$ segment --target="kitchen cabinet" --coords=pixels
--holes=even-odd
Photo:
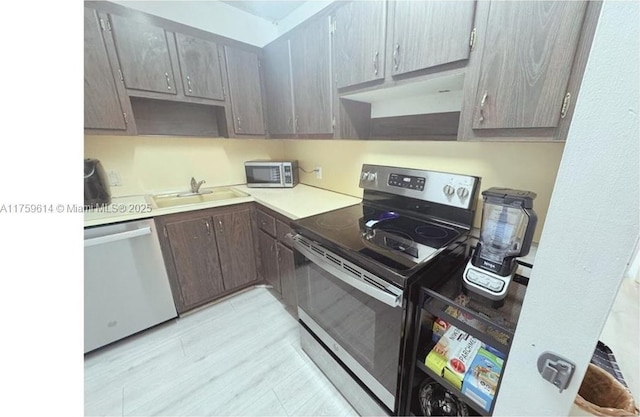
[[[106,16],[100,15],[96,10],[84,7],[84,129],[116,130],[124,132],[128,130],[128,115],[124,108],[126,98],[124,90],[114,76],[111,68],[109,55],[103,34]]]
[[[391,36],[392,40],[391,49],[388,54],[392,62],[391,73],[395,76],[467,59],[469,58],[470,47],[469,43],[473,25],[476,1],[394,1],[389,4],[394,10]]]
[[[277,240],[262,230],[258,232],[260,256],[262,263],[262,270],[263,278],[268,285],[271,285],[276,292],[282,294],[278,265],[277,252],[278,249],[277,244]]]
[[[293,91],[291,75],[290,47],[288,38],[280,38],[264,47],[264,68],[265,86],[267,101],[267,112],[269,132],[271,136],[280,135],[289,135],[295,133],[293,122],[295,117],[293,103]]]
[[[124,83],[127,89],[147,91],[176,95],[175,77],[171,62],[169,51],[169,41],[165,29],[161,27],[135,19],[125,17],[115,14],[110,14],[110,21],[111,28],[120,64],[120,68]]]
[[[174,299],[178,312],[183,313],[201,305],[245,287],[257,280],[256,272],[254,239],[255,225],[253,206],[249,204],[186,212],[156,217],[155,221],[160,234],[160,240],[165,264],[171,285]]]
[[[184,92],[186,96],[197,97],[216,100],[224,100],[225,96],[223,88],[223,84],[221,66],[217,44],[213,42],[186,35],[177,32],[175,35],[180,68],[182,79]]]
[[[260,62],[257,54],[249,51],[225,45],[225,53],[232,111],[233,127],[236,134],[241,135],[265,135],[266,131],[263,110],[262,93],[260,71]]]
[[[288,225],[289,219],[264,207],[259,207],[258,211],[259,243],[263,278],[281,298],[283,302],[294,316],[297,316],[297,299],[295,275],[294,253],[292,249],[291,229]]]
[[[291,63],[293,86],[293,99],[295,107],[294,127],[297,134],[319,134],[333,136],[333,117],[331,75],[331,53],[330,23],[327,17],[322,16],[306,22],[298,28],[290,37],[291,53]]]
[[[473,122],[473,129],[556,127],[560,119],[560,111],[578,42],[587,2],[558,2],[498,2],[492,3],[488,19],[485,42],[491,47],[485,49],[480,72],[480,78],[475,96],[475,108]],[[504,36],[511,33],[515,36]]]
[[[254,236],[252,216],[253,210],[244,209],[212,216],[215,224],[215,232],[225,289],[230,290],[236,289],[256,280],[256,270],[254,246]]]
[[[507,139],[538,140],[564,140],[584,69],[601,4],[597,2],[578,1],[574,2],[541,2],[526,1],[522,2],[493,2],[478,7],[478,50],[473,53],[479,55],[470,62],[464,89],[464,97],[460,121],[459,140]]]
[[[385,44],[386,12],[387,2],[383,0],[375,1],[354,1],[346,4],[335,11],[333,18],[335,28],[333,33],[334,57],[334,70],[337,87],[342,88],[372,81],[384,79],[385,71]]]

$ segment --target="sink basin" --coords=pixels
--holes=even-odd
[[[200,193],[191,193],[171,194],[155,195],[151,197],[157,208],[163,208],[187,205],[226,200],[238,198],[248,197],[248,194],[228,188],[219,188],[203,191]]]

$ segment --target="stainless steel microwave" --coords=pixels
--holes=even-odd
[[[298,171],[298,160],[281,161],[261,160],[245,161],[245,169],[247,184],[248,187],[261,188],[291,188],[298,184],[299,180]]]

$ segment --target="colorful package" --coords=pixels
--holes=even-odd
[[[504,363],[502,359],[482,347],[477,353],[464,379],[462,387],[462,393],[479,405],[486,411],[490,411]]]
[[[433,323],[432,330],[432,341],[434,342],[438,342],[441,337],[449,327],[449,324],[443,320],[439,318],[436,318]]]
[[[481,347],[482,343],[477,339],[455,327],[450,325],[433,349],[430,351],[425,360],[425,365],[460,390],[465,376],[476,354]]]

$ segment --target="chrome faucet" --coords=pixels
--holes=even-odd
[[[191,184],[191,192],[195,194],[199,193],[199,190],[203,183],[205,183],[205,180],[204,180],[197,182],[193,176],[191,179],[190,186]]]

